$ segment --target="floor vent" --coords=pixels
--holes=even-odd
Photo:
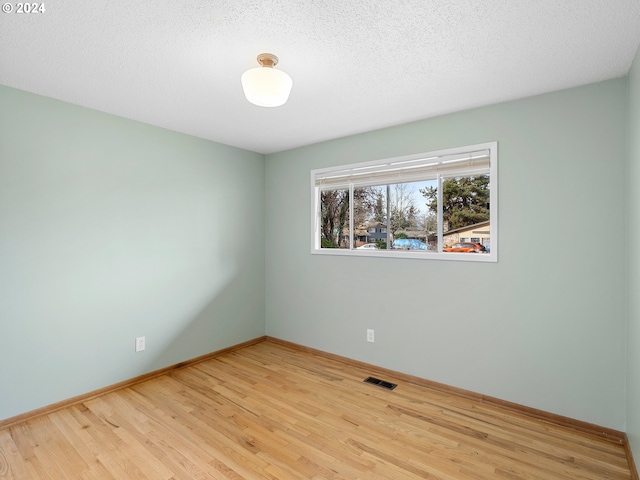
[[[372,384],[390,390],[394,390],[392,389],[396,388],[397,384],[392,383],[373,377],[368,377],[363,381],[366,383]]]

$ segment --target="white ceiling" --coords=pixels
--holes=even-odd
[[[44,0],[45,12],[36,14],[0,13],[0,83],[12,87],[257,152],[269,153],[433,116],[623,76],[629,69],[640,41],[640,0],[192,0],[188,1],[130,0]],[[279,67],[293,77],[294,85],[288,104],[278,108],[262,108],[247,103],[239,81],[243,71],[257,66],[256,55],[268,51],[280,57]]]

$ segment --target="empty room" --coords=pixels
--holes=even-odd
[[[59,0],[33,3],[4,2],[0,16],[0,479],[443,479],[636,479],[640,449],[640,216],[640,4],[637,0],[447,1],[376,1],[198,0],[188,3]]]

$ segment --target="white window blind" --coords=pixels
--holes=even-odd
[[[315,173],[315,185],[323,189],[346,188],[352,184],[356,187],[371,186],[435,179],[438,175],[442,177],[459,176],[470,176],[488,174],[490,170],[490,153],[488,149],[465,153],[413,158],[408,157],[364,165],[357,165],[330,171],[319,172]]]

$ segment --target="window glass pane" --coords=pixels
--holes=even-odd
[[[386,207],[386,199],[380,196],[379,187],[362,187],[354,188],[354,233],[355,239],[354,244],[355,248],[372,250],[381,249],[386,249],[386,233],[382,231],[385,229]]]
[[[411,182],[369,187],[354,188],[355,234],[355,242],[356,248],[361,248],[396,251],[437,251],[437,233],[436,214],[429,211],[422,189],[430,187],[436,187],[437,183],[434,179],[430,181]],[[366,237],[360,233],[368,232]]]
[[[411,182],[407,183],[398,183],[389,185],[388,192],[389,196],[390,236],[392,240],[392,249],[396,251],[405,251],[409,250],[422,251],[426,251],[426,234],[418,225],[419,220],[425,210],[425,206],[423,201],[421,201],[420,186],[420,182]]]
[[[420,209],[418,226],[425,233],[426,239],[426,250],[429,252],[438,252],[438,226],[437,201],[438,183],[436,179],[418,182],[418,191],[420,195],[420,201],[421,209]]]
[[[443,241],[443,251],[461,253],[483,253],[487,251],[484,245],[490,243],[489,235],[481,237],[477,234],[490,231],[490,175],[473,176],[445,178],[442,183]]]
[[[350,248],[349,237],[350,216],[349,211],[349,189],[335,189],[335,190],[320,191],[320,222],[321,248],[339,248],[346,249]]]

